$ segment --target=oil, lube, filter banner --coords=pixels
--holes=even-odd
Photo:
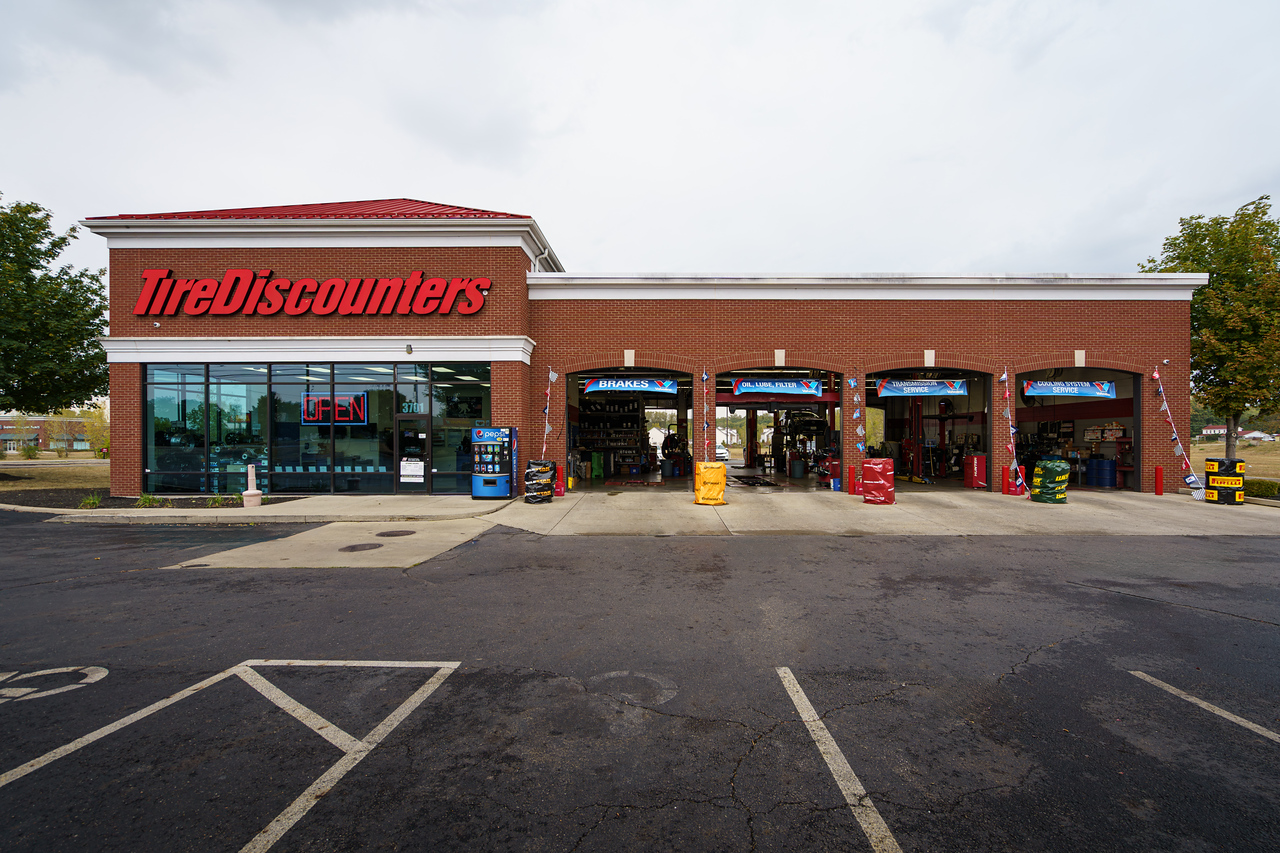
[[[910,380],[882,379],[877,381],[876,387],[879,397],[927,396],[947,396],[952,395],[967,396],[967,380]]]
[[[818,379],[751,379],[741,378],[734,381],[733,390],[734,395],[758,393],[767,394],[807,395],[822,396],[822,381]]]
[[[675,380],[635,378],[596,378],[588,381],[584,388],[584,393],[605,392],[650,392],[663,393],[675,395],[677,391],[677,384]]]
[[[1110,381],[1033,381],[1029,380],[1023,382],[1023,393],[1027,396],[1062,396],[1116,398],[1115,383]]]

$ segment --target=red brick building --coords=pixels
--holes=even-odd
[[[1159,367],[1167,389],[1187,388],[1190,296],[1204,275],[998,276],[933,275],[765,276],[574,275],[566,272],[531,217],[399,199],[378,201],[89,218],[82,224],[110,241],[112,493],[240,491],[250,464],[269,492],[470,492],[471,460],[468,433],[473,426],[515,426],[521,438],[519,466],[543,455],[559,462],[602,457],[608,474],[654,461],[629,447],[617,420],[596,413],[661,407],[679,412],[694,460],[709,459],[716,404],[757,412],[808,412],[810,444],[835,444],[846,466],[871,453],[894,453],[901,468],[935,478],[955,465],[954,454],[981,456],[987,487],[999,488],[999,469],[1018,455],[1079,452],[1113,461],[1114,484],[1149,492],[1155,467],[1179,473],[1166,414],[1186,436],[1190,403],[1184,395],[1162,401],[1150,374]],[[873,448],[858,430],[868,406],[886,409],[886,441]],[[423,483],[401,481],[399,463],[413,442],[430,463]],[[587,392],[591,379],[652,380],[646,390]]]

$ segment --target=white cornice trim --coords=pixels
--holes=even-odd
[[[107,239],[109,249],[292,248],[405,247],[409,248],[496,247],[521,247],[531,261],[546,253],[540,264],[559,272],[563,268],[537,223],[531,219],[505,220],[423,220],[389,219],[316,220],[242,219],[214,220],[90,220],[80,221],[82,227]]]
[[[1189,301],[1195,289],[1208,283],[1208,274],[1024,275],[950,275],[903,273],[816,276],[784,275],[736,276],[698,275],[672,275],[528,273],[530,300],[945,300]]]
[[[467,336],[445,337],[385,336],[349,337],[279,337],[218,338],[196,337],[106,337],[100,338],[110,363],[211,362],[215,363],[388,362],[406,363],[440,361],[519,361],[529,365],[535,342],[526,336]],[[412,354],[406,352],[406,346],[412,346]]]

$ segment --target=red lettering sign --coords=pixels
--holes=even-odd
[[[288,279],[271,277],[272,270],[227,269],[221,279],[174,279],[169,269],[148,269],[143,272],[141,289],[132,313],[139,316],[187,314],[192,315],[273,315],[282,311],[288,315],[382,315],[475,314],[482,308],[492,284],[488,277],[426,277],[422,271],[414,271],[406,278],[331,278],[321,281],[315,278]]]

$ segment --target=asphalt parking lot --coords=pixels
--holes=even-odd
[[[160,569],[279,534],[260,530],[149,531],[8,523],[2,530],[25,554],[0,572],[0,648],[5,664],[0,707],[8,736],[0,746],[0,802],[9,850],[794,850],[986,850],[1275,849],[1280,839],[1280,681],[1275,538],[1065,537],[547,537],[498,527],[411,569]]]

